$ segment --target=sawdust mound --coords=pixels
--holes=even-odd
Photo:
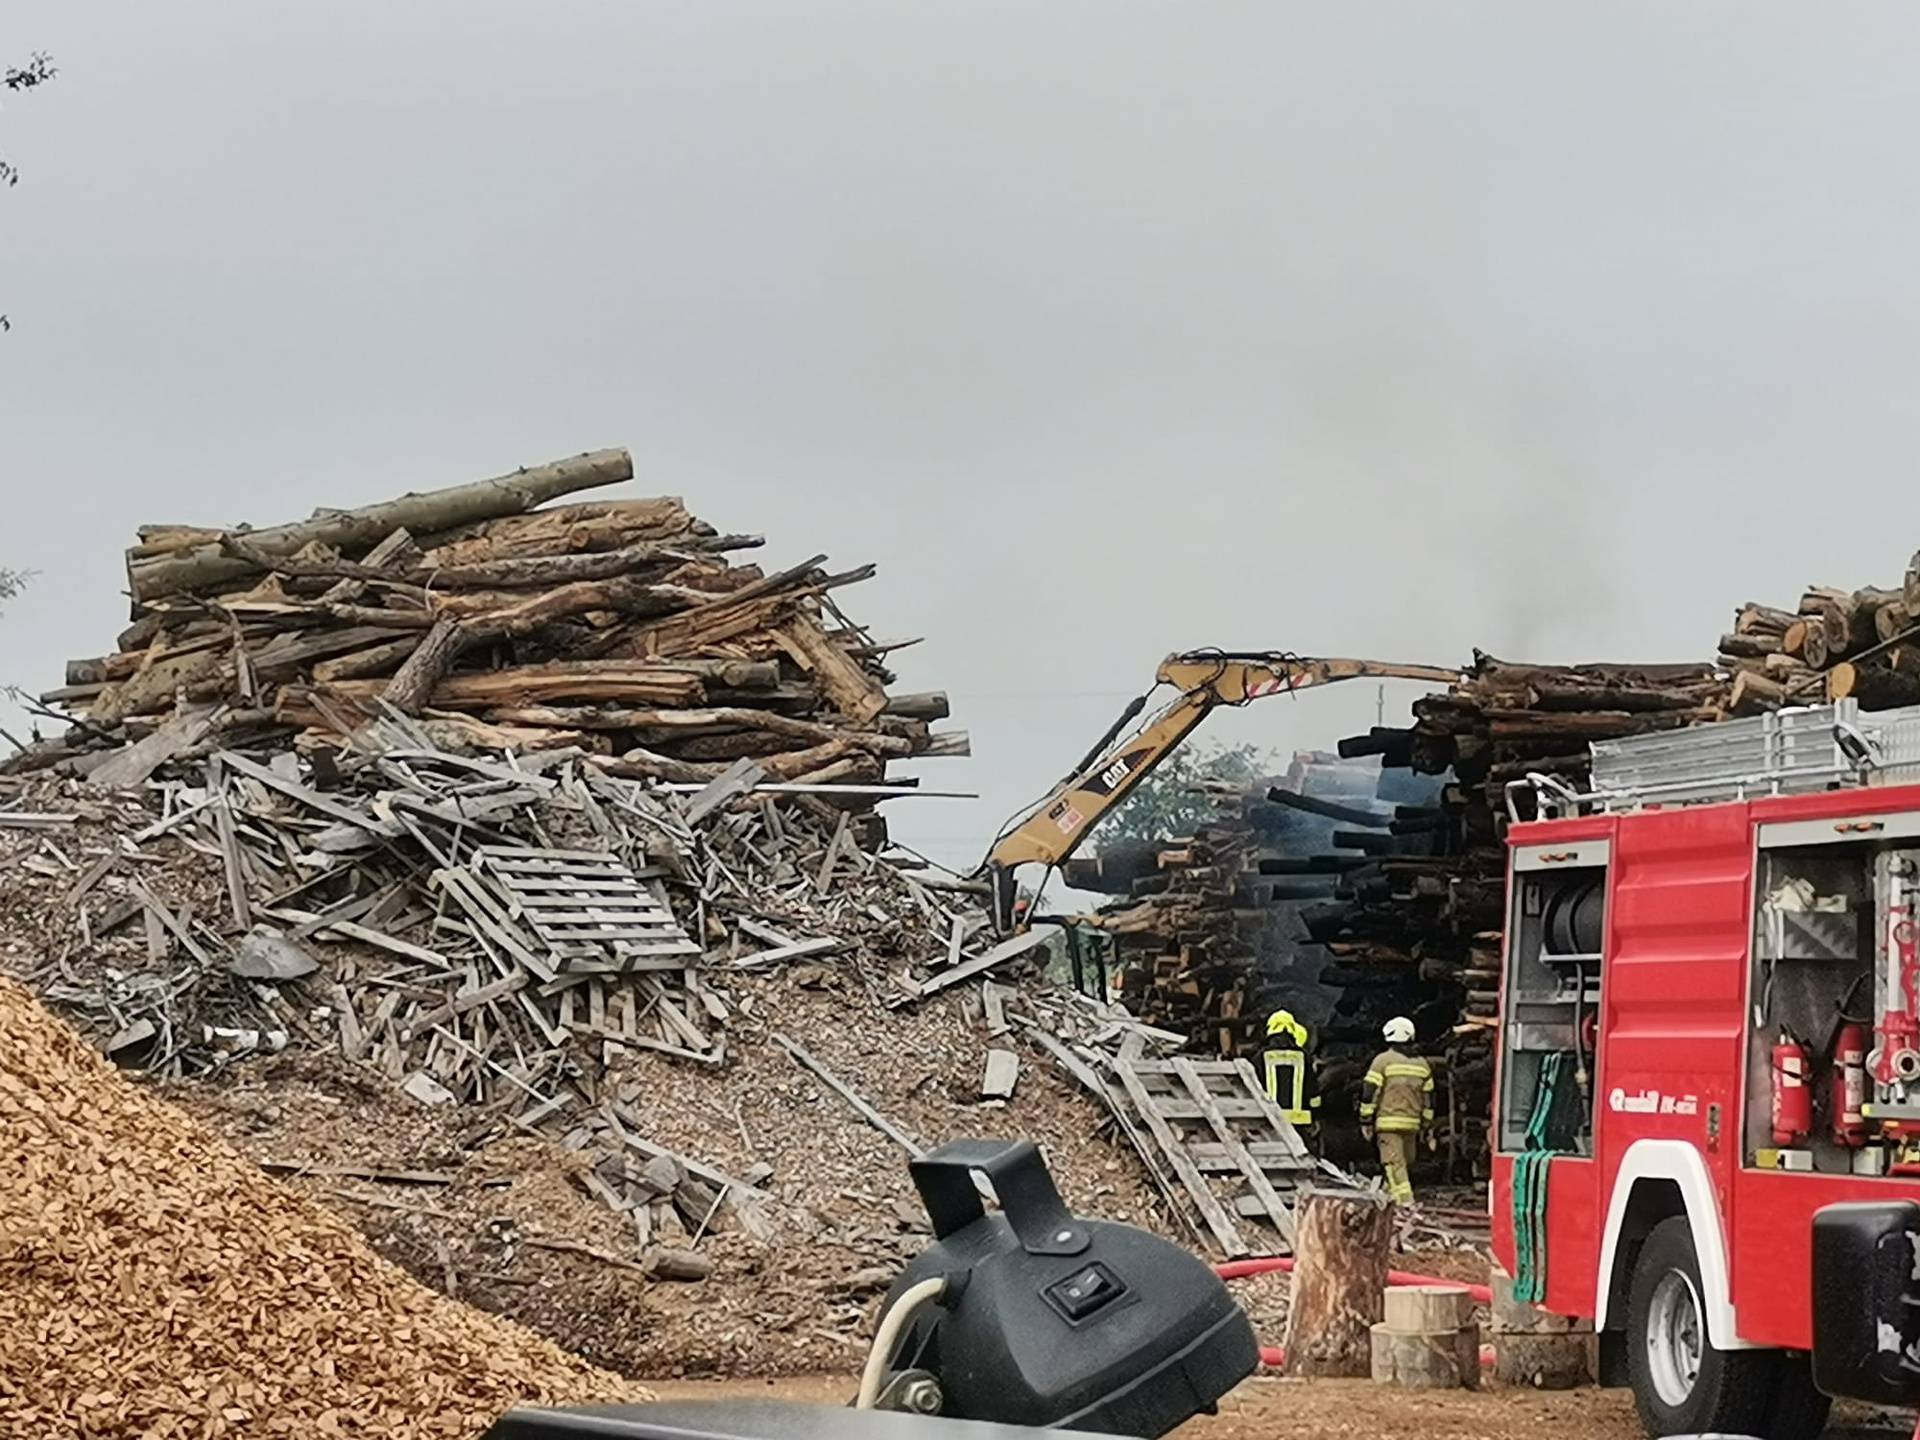
[[[646,1399],[643,1392],[513,1325],[437,1296],[373,1253],[350,1227],[265,1176],[174,1108],[134,1087],[18,985],[0,979],[0,1437],[168,1438],[237,1435],[351,1436],[395,1440],[477,1436],[512,1404]]]

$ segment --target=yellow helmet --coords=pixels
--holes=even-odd
[[[1269,1015],[1266,1025],[1266,1033],[1268,1037],[1283,1035],[1291,1036],[1297,1044],[1304,1045],[1307,1033],[1305,1027],[1297,1021],[1290,1011],[1285,1009],[1277,1009]]]

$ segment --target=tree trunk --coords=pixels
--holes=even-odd
[[[1873,643],[1874,634],[1871,614],[1860,602],[1854,593],[1825,587],[1807,591],[1800,604],[1801,614],[1819,617],[1830,656],[1841,656],[1855,652]]]
[[[1389,1254],[1392,1241],[1392,1207],[1375,1196],[1316,1191],[1306,1193],[1296,1212],[1295,1265],[1285,1337],[1287,1374],[1304,1377],[1366,1377],[1371,1371],[1371,1327],[1383,1320]]]
[[[663,587],[651,586],[631,576],[597,581],[577,581],[530,593],[514,591],[478,591],[435,597],[434,612],[467,621],[476,633],[490,638],[506,634],[525,635],[542,626],[564,618],[593,611],[606,611],[624,615],[667,615],[687,608],[689,600]]]
[[[1473,1323],[1445,1332],[1404,1332],[1380,1323],[1371,1329],[1370,1373],[1375,1383],[1421,1390],[1479,1388],[1479,1329]]]
[[[1749,601],[1738,613],[1735,626],[1736,633],[1743,634],[1767,633],[1777,636],[1785,632],[1798,618],[1792,613]]]
[[[482,521],[423,538],[424,564],[431,568],[498,562],[516,558],[617,550],[638,544],[675,540],[704,532],[676,496],[643,499],[578,503]]]
[[[457,618],[443,615],[435,623],[387,685],[383,697],[396,708],[411,717],[419,714],[468,641]]]
[[[1785,683],[1751,671],[1743,671],[1735,677],[1728,701],[1729,713],[1738,716],[1751,716],[1774,710],[1787,703],[1788,693]]]
[[[1920,703],[1920,680],[1876,665],[1843,661],[1829,669],[1826,676],[1828,701],[1855,698],[1863,710],[1879,710]]]
[[[631,458],[624,449],[605,450],[479,482],[411,495],[354,510],[325,512],[308,520],[243,534],[248,548],[267,555],[288,555],[315,541],[338,547],[367,549],[402,527],[412,531],[443,530],[486,519],[522,513],[560,495],[628,480],[633,474]],[[152,556],[129,555],[129,588],[135,602],[144,602],[259,572],[257,566],[213,543]]]
[[[1904,601],[1895,600],[1881,606],[1873,613],[1877,639],[1882,642],[1893,641],[1913,626],[1912,613]]]
[[[312,676],[316,682],[324,684],[340,680],[378,676],[396,670],[422,642],[423,636],[417,632],[399,638],[318,663],[313,667]]]
[[[779,633],[805,660],[816,684],[839,712],[858,724],[868,724],[889,707],[888,696],[877,680],[826,637],[819,624],[811,615],[802,614],[794,617]]]
[[[729,535],[709,537],[690,536],[683,540],[635,545],[613,550],[500,559],[419,570],[408,578],[431,584],[436,592],[473,588],[531,588],[583,580],[609,579],[649,568],[664,569],[684,563],[690,553],[710,553],[747,548],[763,543],[761,536]]]
[[[1719,640],[1719,650],[1720,654],[1747,658],[1760,658],[1781,650],[1783,641],[1770,634],[1725,634]]]

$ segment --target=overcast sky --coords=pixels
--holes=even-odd
[[[766,532],[769,564],[816,552],[882,569],[846,603],[879,632],[927,637],[899,660],[905,687],[949,689],[976,758],[926,764],[928,782],[984,791],[982,803],[895,802],[895,832],[951,862],[971,861],[1003,813],[1057,777],[1168,650],[1214,644],[1453,663],[1473,648],[1553,660],[1705,656],[1738,600],[1790,602],[1806,582],[1889,583],[1920,539],[1913,471],[1920,334],[1915,6],[1217,3],[779,3],[33,0],[0,8],[0,63],[52,51],[58,83],[0,108],[0,149],[24,174],[0,199],[1,562],[40,572],[0,623],[0,676],[37,690],[60,683],[63,658],[102,652],[125,619],[120,552],[141,522],[271,523],[613,444],[632,448],[643,493],[678,493],[722,529]],[[1373,689],[1353,686],[1224,718],[1212,733],[1291,749],[1371,724]]]

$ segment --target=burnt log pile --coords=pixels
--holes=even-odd
[[[1265,1014],[1283,1004],[1314,1026],[1328,1142],[1335,1154],[1358,1146],[1354,1108],[1358,1083],[1387,1017],[1412,1018],[1441,1079],[1437,1101],[1442,1163],[1458,1179],[1484,1174],[1499,974],[1508,785],[1540,771],[1580,785],[1589,773],[1589,743],[1708,722],[1728,715],[1732,677],[1712,664],[1543,666],[1512,664],[1479,653],[1458,684],[1415,702],[1410,727],[1379,727],[1341,742],[1338,757],[1300,756],[1287,776],[1254,790],[1214,789],[1215,817],[1195,834],[1158,847],[1134,847],[1072,864],[1070,882],[1120,896],[1103,918],[1115,941],[1125,999],[1149,1023],[1187,1033],[1198,1050],[1250,1056],[1263,1044]],[[1514,798],[1525,816],[1531,798],[1523,788]]]
[[[1450,861],[1436,853],[1446,840],[1435,779],[1308,751],[1295,757],[1287,773],[1249,787],[1206,786],[1215,815],[1193,835],[1165,845],[1128,845],[1068,864],[1069,883],[1117,896],[1100,918],[1115,947],[1115,978],[1123,1000],[1148,1023],[1188,1035],[1193,1048],[1225,1056],[1253,1056],[1263,1043],[1265,1017],[1284,1005],[1313,1028],[1326,1106],[1322,1118],[1335,1154],[1359,1149],[1354,1093],[1386,1019],[1401,1012],[1423,1018],[1442,1034],[1459,1013],[1461,977],[1441,959],[1429,935],[1448,894],[1441,879]],[[1498,873],[1476,893],[1498,920]]]
[[[1791,610],[1749,602],[1736,612],[1731,630],[1720,638],[1720,662],[1733,676],[1728,708],[1735,715],[1749,715],[1789,705],[1855,699],[1865,711],[1920,704],[1920,553],[1916,553],[1900,585],[1888,588],[1870,586],[1852,590],[1822,586],[1809,587]]]
[[[1534,805],[1526,777],[1541,773],[1584,789],[1591,769],[1590,743],[1714,722],[1730,714],[1730,676],[1710,663],[1546,666],[1505,662],[1476,651],[1473,665],[1450,690],[1414,701],[1411,727],[1380,728],[1340,742],[1342,756],[1377,756],[1385,767],[1439,777],[1433,852],[1416,864],[1396,863],[1392,872],[1339,897],[1335,906],[1310,918],[1314,932],[1331,947],[1351,946],[1374,962],[1414,967],[1430,988],[1421,1007],[1406,1012],[1415,1021],[1422,1044],[1440,1059],[1443,1155],[1451,1174],[1481,1178],[1486,1172],[1504,902],[1505,834],[1512,814],[1531,819]]]

